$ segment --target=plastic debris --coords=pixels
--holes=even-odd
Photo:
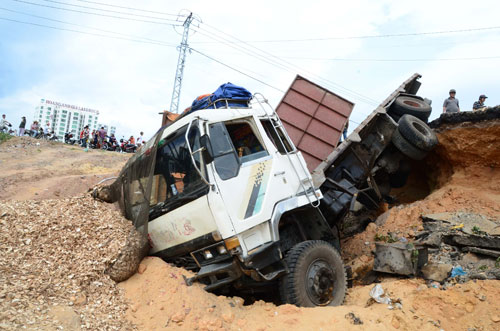
[[[370,297],[374,299],[376,302],[390,305],[392,301],[391,300],[389,297],[385,296],[384,291],[381,285],[380,284],[376,284],[372,289],[370,292]]]
[[[466,275],[466,273],[461,266],[454,266],[451,272],[451,278],[457,277],[458,276],[462,276]]]
[[[454,226],[450,228],[451,230],[460,229],[464,228],[464,224],[462,222],[461,224]]]

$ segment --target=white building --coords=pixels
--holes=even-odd
[[[40,105],[36,107],[33,120],[39,122],[41,128],[45,128],[49,122],[49,128],[54,131],[57,136],[62,140],[66,132],[72,132],[76,138],[82,129],[88,124],[90,130],[97,129],[99,111],[93,109],[67,104],[44,99],[41,98]]]

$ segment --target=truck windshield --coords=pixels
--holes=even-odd
[[[150,204],[150,220],[181,206],[186,203],[196,199],[208,193],[208,187],[203,181],[194,166],[187,145],[185,138],[186,127],[169,136],[159,141],[157,152],[156,161],[152,185]],[[188,139],[192,150],[196,150],[200,148],[199,139],[200,136],[198,127],[193,126],[190,131]],[[198,167],[204,174],[205,168],[202,164],[200,153],[195,153],[193,156]]]

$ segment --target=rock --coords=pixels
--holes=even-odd
[[[140,265],[139,263],[138,271],[137,271],[139,274],[143,274],[147,268],[147,266],[145,264],[141,263]]]
[[[472,304],[468,303],[465,305],[465,309],[468,313],[472,313],[474,310],[474,306]]]
[[[472,263],[476,263],[480,260],[478,256],[472,253],[468,253],[462,256],[462,262],[466,264]]]
[[[399,329],[401,324],[400,323],[399,319],[395,316],[394,315],[391,321],[391,325],[396,329]]]
[[[185,318],[185,316],[184,312],[179,312],[171,316],[171,321],[177,323],[183,322]]]
[[[422,274],[425,279],[432,280],[439,282],[443,282],[448,276],[452,269],[452,265],[448,264],[442,264],[432,263],[433,262],[429,263],[423,267],[421,269]]]
[[[231,323],[234,319],[234,313],[231,311],[229,311],[222,314],[222,316],[223,320],[227,323]]]
[[[427,248],[420,246],[414,246],[413,244],[397,243],[376,243],[376,250],[373,268],[375,271],[405,275],[414,275],[418,267],[423,266],[427,261],[428,255]]]
[[[418,241],[418,243],[424,245],[432,247],[439,247],[442,241],[442,236],[440,232],[430,232],[427,237],[425,237],[422,239]]]
[[[492,321],[496,323],[500,322],[500,315],[492,315],[491,318]]]

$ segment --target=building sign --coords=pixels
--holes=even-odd
[[[99,111],[97,110],[92,109],[68,104],[57,102],[49,100],[45,100],[46,105],[47,104],[50,104],[55,106],[67,108],[76,110],[88,112],[93,113],[97,115],[99,115]]]

